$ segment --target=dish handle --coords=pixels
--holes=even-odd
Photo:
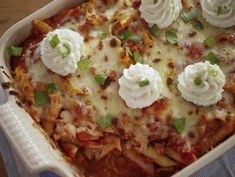
[[[19,160],[25,168],[30,174],[39,174],[46,171],[55,173],[62,177],[82,177],[76,173],[71,164],[67,164],[59,151],[53,148],[49,141],[45,135],[35,123],[29,115],[21,108],[17,105],[16,100],[14,96],[9,96],[8,101],[4,104],[0,106],[0,127],[10,144],[13,149],[13,153],[15,151],[19,158]]]

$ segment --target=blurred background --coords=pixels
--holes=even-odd
[[[11,26],[20,20],[29,15],[33,12],[47,4],[52,0],[0,0],[0,36]]]
[[[44,6],[50,2],[52,0],[0,0],[0,38],[6,30],[14,24],[19,21],[25,17],[29,15],[38,9]],[[7,177],[7,176],[4,163],[3,162],[2,156],[0,154],[0,177]],[[2,143],[1,140],[0,138],[0,143]]]

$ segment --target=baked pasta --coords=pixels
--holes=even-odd
[[[74,8],[65,10],[47,19],[35,19],[32,23],[32,31],[29,37],[17,47],[11,45],[6,49],[11,57],[11,64],[12,82],[3,84],[4,88],[11,87],[11,93],[17,96],[19,103],[45,131],[65,155],[67,160],[77,166],[78,170],[87,177],[163,177],[170,176],[195,161],[235,132],[235,5],[233,0],[200,0],[190,1],[184,0],[90,0]]]

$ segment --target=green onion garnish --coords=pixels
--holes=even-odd
[[[21,56],[22,54],[23,48],[21,47],[15,47],[11,46],[13,47],[8,47],[7,50],[9,55],[12,56]]]
[[[105,116],[100,118],[97,123],[98,123],[99,126],[104,129],[110,126],[111,124],[112,126],[112,122],[113,116],[112,118],[111,114],[109,114]]]
[[[101,40],[105,38],[106,38],[107,34],[108,33],[102,32],[101,31],[98,35],[98,36]]]
[[[173,44],[178,43],[178,38],[176,33],[172,30],[167,30],[165,33],[166,38],[169,43]]]
[[[55,34],[50,41],[51,47],[54,48],[60,43],[60,41],[57,34]]]
[[[143,58],[138,51],[135,51],[134,54],[134,59],[136,63],[143,63]]]
[[[81,59],[78,63],[78,66],[80,70],[84,70],[88,69],[89,65],[89,62],[87,58],[83,58],[85,59]]]
[[[204,41],[204,44],[208,47],[210,48],[214,46],[215,46],[216,42],[215,38],[211,36],[207,37]]]
[[[48,92],[50,93],[54,93],[57,89],[56,85],[53,83],[47,83],[46,86]]]
[[[204,27],[202,23],[198,20],[194,22],[192,22],[192,24],[193,28],[200,31],[204,29]]]
[[[119,38],[122,40],[126,40],[130,39],[133,35],[133,34],[130,30],[126,29],[128,30],[121,31],[119,35]]]
[[[150,84],[150,81],[146,79],[147,80],[141,80],[136,83],[141,87],[142,87],[146,86]]]
[[[216,6],[216,10],[215,10],[217,15],[220,15],[221,14],[223,9],[222,10],[222,6]]]
[[[186,23],[187,23],[195,18],[197,18],[198,14],[196,11],[186,11],[188,12],[185,11],[183,12],[182,12],[180,16],[182,20]]]
[[[214,77],[218,75],[218,71],[214,70],[216,69],[210,68],[208,70],[209,75],[213,76]]]
[[[212,65],[214,64],[218,64],[221,62],[219,60],[213,52],[209,52],[207,56],[206,55],[205,60],[209,61]]]
[[[149,29],[150,33],[154,36],[156,36],[156,34],[159,29],[157,25],[156,24],[152,25]]]
[[[108,77],[109,76],[107,76],[103,74],[97,74],[96,76],[95,74],[94,80],[95,78],[96,82],[100,83],[98,84],[105,86],[103,85],[107,85],[105,84]]]
[[[68,46],[66,46],[65,44],[59,47],[59,51],[62,57],[63,58],[67,57],[70,53],[70,48],[69,50]]]
[[[36,91],[35,94],[35,103],[37,106],[41,106],[49,103],[49,99],[47,93],[42,91]]]
[[[203,81],[202,80],[200,77],[195,77],[194,80],[194,84],[198,86],[202,84]]]
[[[172,121],[172,124],[177,131],[178,133],[182,133],[185,127],[186,123],[186,118],[182,117],[183,118],[175,119]]]

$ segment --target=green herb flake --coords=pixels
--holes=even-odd
[[[70,50],[68,46],[64,45],[63,45],[59,47],[59,51],[62,57],[63,58],[67,57],[70,53]]]
[[[98,36],[101,40],[106,38],[107,37],[107,33],[104,32],[100,32],[98,35]]]
[[[156,34],[159,29],[157,25],[156,24],[152,25],[149,29],[149,32],[154,36],[156,36]]]
[[[186,123],[186,118],[182,117],[183,118],[176,119],[175,118],[172,122],[173,127],[177,130],[178,133],[182,133],[184,130]]]
[[[195,77],[193,81],[194,81],[194,84],[198,86],[202,84],[203,81],[202,81],[201,77]]]
[[[142,87],[146,86],[150,84],[150,81],[146,79],[147,80],[141,80],[136,83],[141,87]]]
[[[103,74],[98,74],[96,75],[95,75],[94,79],[95,79],[98,84],[99,82],[99,84],[104,86],[105,84],[106,86],[106,81],[108,77],[109,76],[107,76]]]
[[[180,14],[181,19],[186,23],[187,23],[194,19],[198,17],[198,15],[197,11],[186,11],[188,12],[184,11]]]
[[[81,59],[78,63],[78,68],[81,70],[87,70],[89,67],[89,62],[87,58],[83,58],[85,59]]]
[[[193,22],[192,23],[193,28],[199,31],[202,31],[204,28],[203,24],[198,20]]]
[[[177,41],[179,41],[176,33],[172,30],[167,30],[165,33],[166,38],[169,43],[174,44],[179,42]]]
[[[209,48],[214,47],[216,43],[216,41],[214,37],[212,36],[207,37],[204,41],[204,44]]]
[[[47,93],[43,91],[36,91],[35,94],[35,102],[36,106],[41,106],[49,103],[49,99]]]
[[[97,123],[98,123],[99,126],[103,129],[104,129],[112,125],[112,120],[113,118],[111,114],[109,114],[105,116],[100,118]]]
[[[135,51],[134,54],[134,59],[136,63],[143,63],[144,61],[143,62],[143,57],[141,55],[138,51]]]
[[[8,46],[7,51],[10,56],[21,56],[22,54],[23,48],[21,47],[17,47],[11,46],[13,47],[9,47]]]
[[[209,52],[207,56],[206,55],[205,60],[209,61],[212,65],[217,64],[219,65],[220,61],[219,63],[219,60],[213,52]]]
[[[50,93],[54,93],[57,89],[56,85],[53,83],[47,83],[46,86],[48,92]]]
[[[55,34],[50,41],[50,44],[52,48],[55,48],[60,42],[59,38],[57,34]]]

